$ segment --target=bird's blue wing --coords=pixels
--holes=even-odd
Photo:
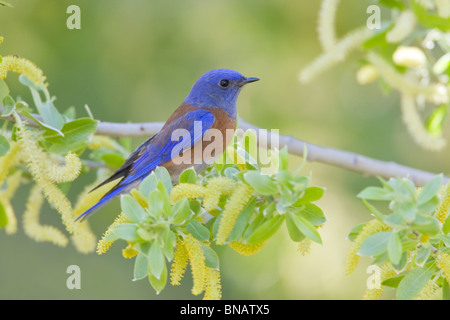
[[[107,193],[92,207],[79,216],[77,220],[81,218],[83,219],[113,198],[118,195],[136,182],[139,182],[152,172],[155,168],[169,161],[183,151],[192,147],[201,140],[206,131],[211,128],[215,120],[214,115],[207,110],[199,109],[187,113],[183,116],[165,125],[162,130],[153,137],[144,142],[136,151],[132,153],[125,163],[111,178],[118,178],[123,177],[121,181]],[[180,130],[177,135],[172,136],[176,129]],[[107,182],[114,180],[107,179]]]
[[[206,131],[211,128],[215,120],[214,115],[208,111],[203,109],[199,109],[188,113],[183,117],[172,122],[163,129],[154,140],[153,144],[147,148],[143,149],[138,159],[134,162],[128,176],[120,183],[130,183],[147,175],[158,166],[170,161],[173,157],[177,156],[184,150],[189,149],[201,140]]]

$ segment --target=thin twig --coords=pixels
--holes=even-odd
[[[254,129],[258,135],[258,143],[263,146],[271,147],[271,141],[277,141],[280,149],[287,145],[288,153],[302,157],[306,146],[307,154],[307,160],[311,162],[318,162],[338,167],[357,172],[366,176],[377,176],[385,178],[400,177],[407,177],[413,181],[417,186],[423,186],[437,174],[401,165],[391,161],[384,161],[375,159],[358,154],[342,150],[317,145],[306,142],[291,136],[281,135],[253,125],[246,122],[241,119],[239,123],[240,128],[244,130],[250,129]],[[121,137],[149,137],[157,133],[162,127],[164,123],[160,122],[134,123],[124,123],[102,122],[100,121],[97,128],[96,134],[101,135],[106,135],[118,138]],[[23,116],[21,116],[27,124],[34,127],[38,126],[35,122]],[[444,177],[444,183],[450,182],[450,177]],[[10,117],[5,117],[6,120],[15,121]],[[38,115],[32,115],[38,118]],[[0,105],[0,113],[2,108]]]

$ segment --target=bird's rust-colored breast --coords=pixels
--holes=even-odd
[[[211,128],[206,131],[204,137],[195,146],[179,156],[162,165],[171,173],[173,179],[177,179],[178,175],[185,169],[193,166],[198,172],[204,169],[215,160],[218,156],[222,155],[228,145],[232,140],[236,127],[236,120],[232,118],[224,111],[218,108],[210,108],[206,107],[200,108],[183,103],[169,118],[163,128],[175,120],[194,110],[202,109],[207,110],[214,115],[215,120]]]

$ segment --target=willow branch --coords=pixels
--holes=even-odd
[[[307,160],[311,162],[318,162],[346,169],[357,172],[366,176],[378,176],[388,179],[392,177],[407,177],[413,181],[417,186],[422,186],[437,174],[401,165],[394,162],[378,160],[358,154],[328,147],[324,147],[303,141],[292,136],[279,135],[245,122],[241,118],[239,127],[244,130],[253,129],[258,133],[265,132],[259,135],[258,144],[271,147],[271,141],[278,141],[280,149],[286,145],[290,154],[299,156],[303,156],[306,147],[307,152]],[[97,129],[97,134],[119,137],[148,137],[157,133],[162,127],[164,123],[157,122],[143,123],[122,123],[100,122]],[[449,182],[450,178],[445,177],[445,182]]]
[[[384,161],[375,159],[351,152],[328,147],[324,147],[303,141],[292,136],[280,135],[258,127],[241,120],[239,126],[242,130],[255,129],[258,137],[258,143],[263,146],[271,147],[271,141],[278,141],[278,146],[281,150],[285,145],[291,155],[304,156],[304,150],[307,149],[307,160],[310,162],[318,162],[329,165],[338,167],[356,172],[366,176],[378,176],[387,179],[394,177],[407,177],[413,181],[417,186],[423,186],[437,174],[406,166],[390,161]],[[134,123],[123,123],[103,122],[99,121],[96,134],[101,135],[106,135],[118,138],[121,137],[149,137],[157,133],[162,127],[164,123],[160,122]],[[21,117],[31,126],[38,126],[35,122],[23,116]],[[444,183],[450,182],[450,177],[444,177]],[[12,117],[4,117],[3,119],[14,121]],[[38,114],[33,116],[39,118]],[[0,105],[0,111],[3,109]]]

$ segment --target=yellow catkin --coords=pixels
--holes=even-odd
[[[110,230],[109,228],[116,225],[129,222],[125,215],[121,212],[116,218],[112,224],[110,226],[105,232],[102,238],[103,239],[98,240],[96,254],[100,255],[104,253],[109,250],[114,241],[108,241],[104,238],[110,234]]]
[[[2,79],[6,78],[7,74],[9,71],[24,75],[38,87],[43,86],[46,78],[43,74],[42,70],[37,67],[31,61],[27,60],[27,59],[9,55],[2,57],[2,61],[0,64],[0,78]]]
[[[349,253],[347,257],[346,266],[346,274],[347,276],[353,273],[359,261],[359,255],[357,255],[361,245],[366,238],[371,235],[377,232],[389,230],[389,227],[384,224],[377,219],[373,219],[366,224],[359,233],[354,241]]]
[[[136,189],[132,189],[130,192],[130,193],[133,197],[139,204],[140,206],[144,208],[148,208],[148,202],[144,195]]]
[[[209,180],[206,188],[204,194],[203,206],[205,210],[210,211],[216,208],[222,195],[230,195],[233,191],[235,187],[235,183],[232,179],[225,177],[214,177]]]
[[[382,78],[392,87],[409,96],[423,95],[427,100],[437,104],[449,102],[449,96],[446,88],[436,84],[422,85],[415,79],[406,76],[395,69],[393,65],[389,63],[382,57],[378,54],[372,51],[367,54],[367,58],[371,64],[375,67]]]
[[[26,204],[26,209],[24,213],[22,218],[24,230],[25,234],[32,239],[38,242],[49,242],[54,244],[58,246],[65,247],[68,242],[67,238],[61,231],[54,227],[49,225],[40,225],[39,219],[40,211],[44,201],[44,197],[38,185],[34,185],[31,190],[29,197]]]
[[[318,25],[318,32],[319,40],[322,46],[323,50],[327,51],[332,49],[335,45],[337,40],[336,39],[335,21],[337,8],[340,1],[338,0],[323,0],[321,6],[319,14]]]
[[[25,126],[18,115],[14,113],[16,123],[18,142],[23,152],[24,159],[34,180],[40,187],[48,201],[61,215],[62,221],[69,233],[83,233],[75,222],[72,215],[72,207],[71,203],[66,196],[54,183],[46,174],[46,170],[44,168],[48,157],[37,143],[31,131],[27,130]]]
[[[436,282],[437,277],[433,279],[430,279],[427,283],[422,289],[419,293],[414,299],[415,300],[430,300],[434,298],[439,288],[439,286]]]
[[[0,186],[2,185],[7,176],[9,171],[14,164],[16,163],[17,157],[18,154],[20,150],[19,146],[16,142],[12,141],[10,143],[10,149],[7,154],[1,157],[0,158]]]
[[[222,297],[222,288],[221,283],[220,272],[221,271],[210,268],[206,268],[205,292],[203,299],[204,300],[220,300]]]
[[[310,253],[311,249],[312,242],[310,239],[306,238],[299,243],[297,251],[303,256],[304,256]]]
[[[422,147],[428,150],[433,151],[439,151],[443,149],[446,144],[446,140],[439,136],[435,136],[430,134],[425,128],[416,106],[414,97],[406,93],[402,93],[401,98],[402,118],[414,140]]]
[[[170,277],[172,285],[180,285],[183,277],[185,273],[189,258],[186,248],[183,241],[179,238],[177,238],[173,261],[171,267]]]
[[[175,186],[174,186],[171,192],[170,196],[171,198],[171,202],[174,203],[181,199],[186,198],[192,199],[200,197],[203,197],[205,193],[205,187],[193,184],[187,183],[181,183]]]
[[[394,27],[386,34],[386,38],[387,42],[393,43],[400,42],[413,32],[417,21],[414,13],[410,10],[403,10],[397,18],[395,22]]]
[[[12,206],[10,202],[16,191],[21,184],[22,176],[22,171],[18,170],[10,175],[6,180],[7,188],[0,191],[0,200],[5,210],[7,218],[7,223],[5,227],[5,231],[8,235],[13,234],[17,232],[17,219]]]
[[[22,172],[23,171],[17,170],[6,179],[6,183],[7,187],[6,189],[0,191],[0,193],[4,198],[11,199],[14,195],[21,184],[22,180]]]
[[[191,235],[187,235],[184,240],[185,246],[189,259],[192,275],[193,281],[192,294],[196,295],[200,294],[204,291],[205,287],[206,272],[205,257],[203,251],[201,247],[201,243],[192,236]]]
[[[370,64],[367,64],[358,69],[358,70],[356,74],[356,78],[358,83],[361,85],[365,85],[373,82],[377,79],[379,74],[377,70],[374,66]]]
[[[444,223],[446,218],[447,217],[450,206],[450,183],[448,183],[445,187],[444,191],[441,194],[441,201],[438,209],[436,214],[436,218],[442,223]]]
[[[91,143],[94,145],[99,147],[103,147],[112,150],[117,150],[118,148],[118,144],[115,140],[108,136],[100,135],[93,135]]]
[[[138,252],[133,248],[133,244],[131,243],[129,243],[126,248],[122,250],[122,256],[127,259],[130,259],[135,257],[136,255],[137,257]]]
[[[245,244],[241,242],[237,241],[229,242],[229,246],[233,249],[238,253],[245,256],[249,256],[257,254],[262,249],[266,242],[266,241],[254,244]]]
[[[71,182],[77,178],[81,171],[82,164],[80,159],[74,152],[69,152],[65,157],[65,164],[63,165],[60,164],[51,159],[48,161],[46,166],[44,166],[47,175],[52,181],[56,183]]]
[[[436,262],[436,264],[440,270],[441,270],[444,277],[449,284],[450,282],[450,255],[446,253],[440,253],[435,256]]]
[[[299,78],[300,82],[305,83],[309,82],[326,70],[345,59],[349,53],[358,48],[358,46],[371,36],[372,32],[366,27],[362,27],[348,33],[343,39],[338,41],[335,46],[318,57],[301,71]]]
[[[385,287],[381,284],[379,288],[370,288],[372,289],[367,288],[362,299],[365,300],[379,300],[382,295],[384,291]],[[381,266],[380,283],[387,279],[388,279],[397,275],[396,271],[395,271],[389,263],[386,263]]]
[[[238,186],[228,200],[221,215],[222,215],[216,238],[217,244],[224,244],[233,228],[237,218],[241,212],[248,202],[254,190],[248,185],[244,183]]]
[[[16,216],[13,208],[9,201],[5,201],[5,203],[1,197],[0,196],[0,201],[2,204],[5,210],[7,219],[8,220],[6,226],[4,227],[6,234],[10,235],[16,233],[18,228],[17,225],[18,225]]]
[[[97,181],[92,184],[86,187],[79,195],[72,214],[72,218],[75,219],[85,211],[91,207],[99,201],[103,195],[113,187],[116,182],[117,181],[113,181],[97,189],[90,192],[98,183],[100,181]],[[79,227],[83,232],[83,236],[76,235],[72,236],[72,241],[78,251],[82,253],[90,253],[96,250],[97,242],[97,238],[91,229],[87,220],[77,221]]]

